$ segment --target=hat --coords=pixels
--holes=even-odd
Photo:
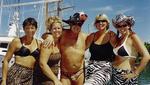
[[[98,20],[106,20],[109,24],[109,20],[106,14],[100,14],[95,17],[95,22]]]
[[[123,14],[120,14],[116,15],[116,17],[112,19],[112,22],[115,28],[116,27],[117,28],[120,23],[122,23],[126,24],[130,26],[133,26],[135,22],[134,18],[130,16],[127,16]]]
[[[88,16],[83,12],[79,12],[75,13],[73,16],[69,16],[71,17],[67,20],[61,20],[64,22],[70,25],[72,25],[79,24],[77,25],[82,26],[83,22],[84,23]]]

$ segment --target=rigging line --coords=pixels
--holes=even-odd
[[[38,14],[39,16],[38,16],[39,20],[38,21],[41,21],[40,19],[41,19],[40,17],[40,13],[42,13],[42,15],[41,16],[43,16],[44,17],[44,19],[42,19],[42,23],[41,22],[39,27],[39,31],[38,32],[37,38],[39,38],[40,39],[40,35],[42,30],[43,22],[45,22],[45,16],[44,16],[45,14],[44,14],[44,10],[46,9],[44,8],[44,3],[41,6],[43,7],[40,7],[41,8],[41,12],[39,11],[39,14]],[[44,20],[44,21],[43,21]]]
[[[12,19],[11,15],[14,14],[12,12],[14,11],[10,9],[13,9],[11,7],[7,9],[9,14],[8,19],[8,23],[7,24],[9,27],[9,23],[12,22],[11,17]],[[6,0],[6,4],[10,4],[11,2],[10,3],[8,2],[10,1]],[[6,8],[5,7],[5,9],[6,9]]]
[[[0,28],[2,28],[1,26],[2,14],[2,10],[4,9],[0,8]],[[3,4],[3,0],[1,2],[1,7]]]
[[[11,12],[10,8],[8,8],[8,12],[10,12],[8,18],[8,23],[10,22],[10,17],[11,19],[10,15],[11,17]],[[9,4],[7,0],[6,0],[6,4],[7,2]],[[8,24],[6,24],[8,25],[10,24]]]
[[[19,20],[20,10],[20,6],[17,6],[16,9],[17,13],[18,13],[16,18],[16,22],[17,32],[17,36],[20,36],[20,31],[19,22],[20,18]],[[17,3],[20,3],[20,0],[17,0]]]
[[[37,24],[39,25],[39,28],[36,34],[38,33],[37,38],[39,38],[41,29],[41,24]],[[41,14],[40,16],[40,11],[42,8],[41,6],[40,9],[38,10],[38,14],[37,18],[38,16],[37,20],[40,21],[41,21],[40,18]],[[41,13],[42,13],[42,12],[41,11]]]
[[[60,0],[45,0],[47,1],[41,0],[43,1],[31,2],[26,2],[15,4],[5,5],[1,5],[0,8],[3,7],[14,7],[19,6],[30,5],[43,3],[47,2],[51,2],[62,1]]]

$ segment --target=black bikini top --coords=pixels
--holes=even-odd
[[[113,49],[113,50],[116,55],[123,56],[129,56],[128,51],[126,47],[126,43],[125,45],[127,38],[128,37],[126,37],[123,43],[119,46]]]
[[[22,44],[22,42],[21,37],[20,39],[22,46],[19,50],[14,53],[16,55],[23,57],[30,56],[28,55],[35,57],[33,58],[38,58],[40,54],[40,50],[38,48],[32,52],[26,47]],[[37,45],[38,47],[38,42],[36,38]]]
[[[118,55],[122,57],[135,58],[137,58],[135,56],[130,53],[126,46],[126,43],[128,36],[127,36],[124,41],[120,46],[114,48],[113,50],[116,56],[117,55]]]

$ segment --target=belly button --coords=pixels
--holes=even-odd
[[[76,68],[76,65],[73,65],[73,68]]]

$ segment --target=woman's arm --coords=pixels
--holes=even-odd
[[[50,54],[51,56],[52,50],[52,46],[49,48],[44,48],[42,45],[41,47],[41,51],[40,54],[41,52],[40,57],[40,63],[39,61],[40,67],[41,67],[43,72],[49,79],[53,80],[55,84],[60,82],[57,77],[52,71],[50,67],[49,67],[47,63],[49,59]]]
[[[17,39],[14,39],[9,45],[8,50],[5,56],[4,57],[2,69],[2,85],[6,85],[6,81],[8,69],[8,65],[10,60],[13,56],[14,51],[15,52],[17,44]]]
[[[86,50],[87,50],[93,41],[94,37],[94,33],[91,33],[91,34],[87,36],[85,44],[86,44]]]
[[[113,31],[109,31],[110,39],[109,37],[111,45],[114,47],[116,47],[117,41],[117,36]]]
[[[141,73],[146,66],[150,59],[150,56],[148,51],[144,45],[144,44],[139,38],[136,34],[134,34],[132,35],[133,43],[134,43],[136,48],[140,54],[142,58],[141,62],[140,63],[140,64],[135,71],[135,74],[138,75]]]

